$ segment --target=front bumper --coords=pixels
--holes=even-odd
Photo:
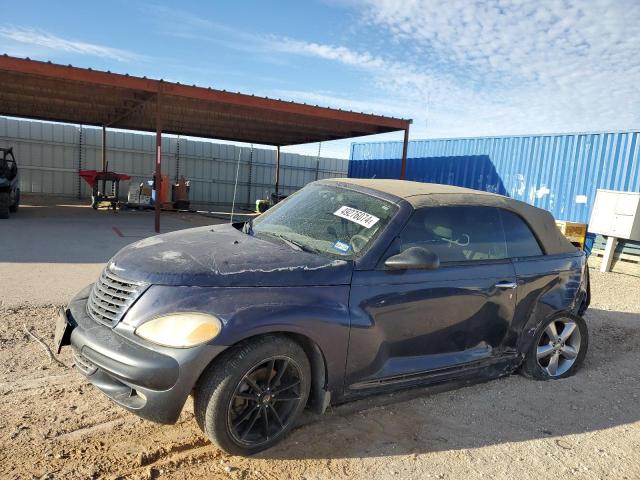
[[[90,382],[114,401],[131,412],[152,421],[169,424],[176,422],[187,398],[205,367],[224,350],[224,346],[204,345],[188,349],[171,349],[163,347],[151,348],[126,337],[126,333],[117,332],[118,327],[111,328],[97,323],[86,314],[86,304],[90,290],[90,286],[80,292],[70,303],[66,312],[68,321],[73,327],[70,338],[75,366]]]

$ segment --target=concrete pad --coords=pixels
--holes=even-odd
[[[71,201],[36,198],[25,198],[17,213],[12,215],[8,220],[0,220],[0,306],[9,307],[20,305],[42,305],[64,303],[87,284],[93,283],[108,260],[120,249],[128,244],[155,234],[153,227],[153,211],[124,210],[120,212],[101,210],[95,211],[85,204]],[[223,220],[192,214],[163,212],[161,219],[161,233],[205,225],[223,223]]]

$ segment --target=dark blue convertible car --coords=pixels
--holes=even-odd
[[[534,379],[559,379],[574,374],[587,352],[588,334],[582,315],[589,304],[589,282],[585,255],[562,236],[548,212],[499,195],[448,186],[392,180],[333,179],[313,182],[251,222],[190,229],[149,238],[127,246],[113,257],[95,284],[84,289],[61,311],[56,327],[56,347],[71,345],[76,366],[90,382],[123,407],[147,419],[168,424],[176,421],[188,396],[193,392],[196,421],[214,443],[233,454],[253,454],[281,440],[306,406],[322,412],[327,405],[390,390],[451,381],[472,381],[505,375],[517,370]]]

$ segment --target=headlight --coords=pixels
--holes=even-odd
[[[220,333],[222,326],[220,320],[214,316],[206,314],[193,312],[182,312],[156,318],[145,323],[140,326],[135,330],[135,334],[147,340],[160,345],[181,348],[191,347],[208,341],[214,338]]]

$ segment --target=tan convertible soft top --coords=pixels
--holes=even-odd
[[[512,211],[520,216],[528,223],[540,242],[546,254],[555,254],[574,253],[578,250],[564,237],[557,227],[553,216],[547,211],[508,197],[487,192],[447,185],[388,179],[363,179],[338,178],[322,180],[321,183],[338,185],[346,187],[353,186],[362,187],[386,193],[405,200],[415,208],[435,206],[472,205],[502,208]]]

